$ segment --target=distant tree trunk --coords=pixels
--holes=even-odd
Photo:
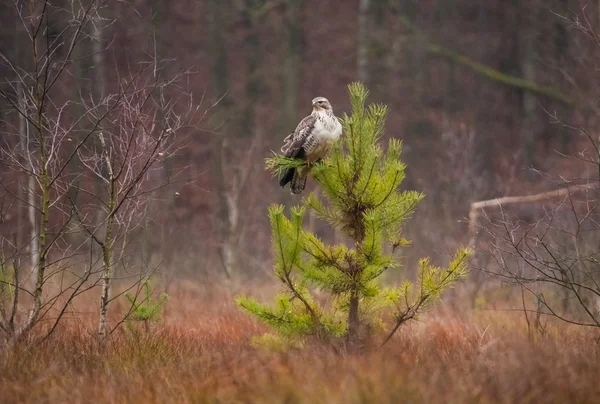
[[[244,42],[244,46],[246,58],[246,81],[245,96],[242,120],[240,122],[240,136],[248,138],[254,136],[255,122],[255,118],[257,103],[263,84],[261,78],[259,69],[262,58],[262,52],[258,28],[256,12],[263,4],[266,0],[245,0],[245,7],[242,12],[245,27],[247,32]]]
[[[477,132],[475,148],[475,152],[478,157],[475,161],[475,172],[479,172],[482,184],[488,184],[487,189],[482,189],[478,195],[474,195],[471,197],[480,199],[485,197],[487,191],[494,188],[494,165],[493,157],[494,143],[490,142],[486,132],[490,121],[495,115],[487,106],[487,100],[482,100],[476,107],[476,128]],[[480,0],[477,18],[478,31],[484,33],[489,29],[490,19],[484,4],[486,0]],[[491,93],[488,88],[494,84],[487,82],[482,82],[480,86],[480,91],[483,95]],[[478,50],[479,57],[476,59],[482,61],[486,60],[486,46],[480,46]]]
[[[415,58],[411,57],[411,48],[417,48],[416,34],[408,32],[409,27],[403,26],[401,28],[402,32],[396,33],[391,41],[388,59],[388,67],[390,74],[396,78],[388,83],[387,90],[390,94],[401,94],[405,88],[406,83],[414,82],[417,78],[417,72],[423,69],[417,68]],[[406,3],[404,0],[392,0],[393,20],[400,21],[404,16],[410,21],[414,21],[415,17],[415,10],[416,6],[411,2]],[[405,80],[405,76],[409,76],[411,80]],[[414,92],[411,92],[411,97],[414,97]]]
[[[240,221],[240,206],[242,193],[248,173],[251,168],[252,161],[244,158],[252,151],[261,131],[260,124],[256,118],[257,111],[264,85],[261,73],[263,55],[260,38],[260,28],[259,19],[264,18],[262,11],[266,0],[246,0],[242,12],[246,35],[244,41],[246,64],[246,78],[245,95],[242,107],[242,115],[236,137],[227,129],[223,130],[220,143],[220,152],[217,158],[219,177],[222,183],[220,190],[220,215],[222,235],[221,246],[221,256],[226,273],[231,274],[239,268],[239,247],[241,230]]]
[[[559,61],[559,68],[566,67],[567,62],[569,59],[569,37],[567,23],[562,18],[554,17],[555,43],[555,60]],[[562,153],[568,153],[568,149],[570,141],[570,135],[568,129],[563,127],[562,125],[558,125],[557,130],[559,131],[560,141],[560,149]],[[556,10],[554,12],[564,16],[569,14],[569,0],[557,0]],[[560,111],[566,114],[570,114],[570,109],[560,107]],[[564,83],[564,81],[560,73],[557,78],[557,82]]]
[[[104,53],[103,49],[104,45],[103,38],[103,19],[99,9],[92,20],[93,27],[92,38],[93,64],[94,73],[93,88],[94,99],[97,103],[104,98],[105,94],[104,62]]]
[[[220,103],[218,112],[213,115],[221,129],[215,134],[212,142],[213,158],[213,167],[215,174],[219,201],[216,222],[217,235],[219,242],[219,253],[225,274],[229,277],[235,265],[233,261],[229,242],[231,229],[229,204],[227,200],[227,177],[223,170],[225,157],[224,152],[225,137],[227,136],[227,122],[224,122],[230,110],[230,99],[226,96]],[[223,2],[219,0],[207,0],[207,12],[210,43],[209,47],[210,59],[212,61],[211,74],[217,98],[225,96],[229,88],[229,78],[227,54],[222,28],[223,14]]]
[[[522,24],[516,37],[521,45],[519,58],[521,74],[524,79],[530,82],[536,82],[537,75],[535,66],[537,53],[536,45],[537,37],[536,13],[537,7],[524,5],[522,11]],[[539,129],[539,125],[537,117],[538,100],[536,95],[528,91],[522,91],[522,100],[523,122],[521,126],[522,149],[524,153],[524,166],[529,167],[534,164],[534,158]]]
[[[218,159],[221,165],[218,178],[223,184],[222,198],[220,203],[226,206],[222,206],[221,216],[223,237],[221,244],[221,256],[224,269],[227,275],[231,275],[238,267],[238,239],[239,231],[238,227],[240,214],[239,213],[239,205],[240,187],[239,178],[236,172],[231,178],[225,173],[230,172],[229,162],[225,152],[228,148],[229,140],[227,136],[222,139],[220,151],[221,156]]]
[[[164,0],[150,0],[150,7],[151,18],[150,33],[154,60],[153,77],[154,81],[158,83],[164,73],[161,61],[165,58],[165,37],[168,33],[164,31],[165,7]],[[151,238],[154,232],[150,224],[154,204],[154,200],[151,199],[146,206],[146,211],[144,215],[146,224],[143,231],[141,242],[141,253],[144,260],[151,262],[152,258],[157,251],[151,247]],[[175,253],[173,244],[168,241],[169,234],[168,222],[164,217],[159,221],[160,231],[160,245],[164,248],[160,252],[161,256],[161,260],[165,268],[170,268],[170,264]],[[172,163],[171,156],[167,155],[162,157],[161,183],[168,184],[172,173]],[[164,201],[166,206],[172,206],[175,197],[172,191],[166,187],[159,192],[161,201]],[[156,90],[153,95],[156,102],[160,102],[161,92]],[[172,273],[166,273],[168,279]]]
[[[151,13],[152,33],[153,47],[155,52],[155,56],[164,57],[165,49],[165,38],[167,34],[164,28],[165,28],[166,9],[165,0],[150,0]],[[155,60],[160,60],[158,57]]]
[[[389,100],[391,96],[388,86],[390,81],[389,72],[390,68],[388,64],[389,56],[392,51],[390,46],[391,36],[389,20],[388,14],[390,13],[390,0],[381,0],[373,3],[370,32],[372,32],[370,44],[372,51],[368,56],[370,61],[369,71],[370,87],[377,96],[378,99]]]
[[[284,16],[285,30],[285,58],[281,67],[282,85],[282,94],[283,104],[279,116],[277,137],[275,141],[278,142],[282,141],[284,137],[294,130],[300,118],[299,111],[304,110],[299,104],[305,47],[304,28],[303,9],[305,4],[305,0],[285,0],[285,12]],[[283,190],[275,195],[278,203],[286,205],[292,201],[291,195]]]
[[[73,59],[72,66],[74,75],[71,88],[72,94],[72,99],[77,100],[86,91],[88,87],[85,83],[89,81],[87,76],[90,67],[86,66],[90,61],[85,56],[94,51],[93,46],[89,49],[79,46],[73,49]],[[80,176],[75,174],[81,172],[81,163],[78,155],[69,161],[68,166],[68,172],[75,175],[73,180],[70,184],[68,195],[69,203],[77,207],[79,206]],[[70,233],[68,238],[73,245],[78,245],[83,242],[83,238],[85,234],[76,214],[72,220],[77,230]],[[80,102],[73,102],[71,105],[73,116],[77,119],[85,115],[85,106]],[[74,141],[79,141],[79,135],[80,131],[73,131]],[[78,7],[77,12],[82,12],[82,7],[80,3],[74,3],[74,7]],[[96,178],[91,179],[96,185]]]
[[[294,123],[298,116],[298,106],[300,82],[302,71],[302,65],[304,49],[304,37],[302,13],[303,0],[286,0],[285,18],[286,30],[286,57],[284,62],[283,79],[283,122],[282,127],[286,128]]]
[[[371,0],[359,0],[358,17],[358,21],[357,28],[358,32],[357,43],[357,80],[364,83],[366,85],[369,78],[368,71],[369,43],[369,12],[371,4]]]

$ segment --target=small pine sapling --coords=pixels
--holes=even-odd
[[[150,323],[159,321],[162,315],[166,303],[168,299],[168,295],[163,292],[157,299],[153,295],[153,289],[149,279],[143,282],[142,287],[142,298],[136,295],[135,296],[129,293],[125,295],[130,305],[127,318],[127,326],[130,331],[135,332],[135,324],[142,324],[146,333],[150,333]]]
[[[394,254],[398,248],[410,244],[401,234],[402,227],[424,195],[414,191],[403,191],[398,188],[405,177],[405,165],[400,159],[401,141],[391,138],[385,151],[380,144],[388,109],[385,105],[364,105],[369,92],[361,83],[353,83],[349,87],[353,114],[343,116],[344,137],[332,149],[328,158],[311,166],[311,174],[322,189],[323,201],[312,192],[303,202],[303,206],[291,207],[289,218],[285,215],[283,205],[273,205],[269,209],[275,263],[274,272],[285,288],[276,298],[273,306],[261,303],[251,297],[241,296],[236,299],[238,305],[273,328],[275,333],[266,335],[256,340],[272,347],[299,346],[311,338],[329,342],[344,341],[351,347],[361,346],[378,329],[384,345],[391,338],[401,325],[414,318],[439,299],[442,293],[467,274],[468,249],[460,248],[447,268],[434,267],[428,259],[419,260],[417,282],[406,281],[397,287],[383,286],[381,276],[387,269],[400,267]],[[315,212],[317,216],[343,232],[352,242],[350,247],[344,244],[328,245],[302,226],[306,208]],[[267,168],[277,175],[291,167],[299,167],[303,162],[276,155],[267,160]],[[315,288],[328,292],[330,296],[326,303],[320,303],[312,296]],[[387,325],[384,319],[392,320]]]

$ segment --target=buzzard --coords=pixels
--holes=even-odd
[[[288,183],[290,183],[291,194],[299,194],[304,190],[308,173],[311,164],[320,160],[326,155],[332,144],[342,135],[342,127],[339,121],[334,114],[330,103],[325,97],[317,97],[312,100],[313,110],[311,114],[303,119],[298,125],[294,132],[287,136],[284,140],[284,144],[281,150],[285,157],[301,159],[305,160],[308,164],[304,167],[287,169],[280,178],[279,186],[283,187]]]

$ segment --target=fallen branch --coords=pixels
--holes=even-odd
[[[595,188],[599,186],[600,182],[596,182],[580,185],[576,185],[555,190],[526,196],[509,196],[474,202],[470,204],[469,219],[469,247],[474,248],[478,223],[481,210],[487,207],[501,207],[506,205],[522,203],[530,203],[559,198],[581,191]]]
[[[463,66],[480,75],[492,81],[523,90],[548,98],[561,103],[570,108],[575,107],[575,101],[566,94],[556,88],[539,85],[531,81],[515,76],[504,73],[489,66],[476,61],[454,50],[446,48],[432,41],[410,21],[410,19],[401,14],[399,14],[399,18],[406,27],[424,40],[426,44],[426,51],[431,54],[442,56],[447,58],[453,62]],[[401,12],[397,9],[397,13]]]
[[[441,46],[431,42],[427,43],[427,52],[445,57],[456,63],[461,65],[493,81],[530,92],[539,95],[543,96],[566,105],[570,108],[575,106],[575,102],[567,95],[559,90],[551,87],[539,85],[531,81],[504,73],[491,67],[478,62],[453,50],[441,47]]]

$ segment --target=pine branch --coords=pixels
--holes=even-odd
[[[273,176],[278,176],[282,175],[285,171],[291,168],[298,168],[303,167],[307,165],[306,161],[300,159],[284,157],[284,156],[277,154],[273,152],[271,157],[265,159],[265,166],[267,170],[272,172]]]

